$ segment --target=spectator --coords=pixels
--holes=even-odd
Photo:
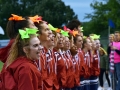
[[[108,89],[108,90],[112,90],[111,87],[109,76],[109,72],[108,74],[109,68],[109,60],[108,60],[106,51],[102,48],[100,48],[100,73],[99,78],[100,86],[102,86],[98,89],[101,89],[99,90],[104,89],[103,86],[104,82],[103,84],[103,78],[104,72],[108,83],[109,88]]]

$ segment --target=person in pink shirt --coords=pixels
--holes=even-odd
[[[113,53],[114,57],[114,63],[115,67],[118,80],[116,87],[116,90],[120,90],[120,70],[119,72],[120,68],[120,32],[119,31],[115,31],[114,35],[115,39],[114,37],[115,41],[114,41],[111,46],[111,50],[112,50],[114,54]]]

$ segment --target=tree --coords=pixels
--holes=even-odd
[[[78,19],[77,18],[77,14],[76,16],[74,12],[70,7],[71,6],[65,6],[64,2],[63,2],[60,0],[0,0],[0,27],[1,25],[4,30],[5,30],[8,19],[12,13],[15,14],[23,16],[30,16],[39,15],[43,17],[43,19],[52,24],[54,25],[52,26],[60,27],[64,24],[65,24],[70,20],[74,18]]]
[[[90,30],[95,33],[103,35],[103,34],[107,34],[108,26],[108,20],[109,18],[113,20],[113,23],[114,21],[116,25],[116,29],[120,28],[120,23],[119,25],[120,21],[120,4],[115,0],[105,0],[102,2],[95,1],[95,2],[90,4],[90,5],[94,11],[92,14],[86,14],[86,17],[84,18],[90,18],[91,20],[90,19],[90,24],[88,30]],[[112,31],[113,33],[113,28]]]
[[[32,14],[38,14],[44,17],[42,18],[52,24],[54,25],[52,26],[59,27],[60,27],[64,24],[65,24],[70,20],[74,18],[77,19],[77,15],[75,15],[75,14],[71,8],[69,7],[71,6],[65,6],[64,2],[63,2],[60,0],[42,0],[38,3],[37,7],[36,5],[33,11],[32,9]]]
[[[40,0],[0,0],[0,26],[2,26],[4,30],[5,30],[8,19],[11,15],[11,14],[15,14],[23,16],[27,16],[32,14],[29,14],[32,12],[29,12],[33,9],[37,2],[38,1]]]

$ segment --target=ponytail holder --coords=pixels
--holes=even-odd
[[[35,34],[37,37],[37,31],[39,30],[27,28],[25,30],[19,29],[19,34],[21,35],[21,39],[28,38],[30,38],[29,34]]]
[[[64,36],[69,37],[68,32],[63,30],[62,29],[60,33]]]
[[[95,40],[96,39],[100,39],[100,35],[93,34],[95,35],[93,36]]]
[[[58,29],[54,32],[60,33],[61,31],[61,29]]]
[[[33,17],[28,17],[34,22],[35,22],[39,23],[39,21],[42,21],[42,17],[37,15]]]
[[[65,26],[64,25],[64,30],[67,31],[75,37],[78,33],[78,31],[71,30]]]
[[[50,30],[55,31],[59,28],[55,28],[50,24],[48,24]]]
[[[83,39],[87,39],[87,36],[83,36]]]
[[[95,38],[93,34],[93,36],[91,35],[90,37],[93,41]]]
[[[80,26],[80,31],[84,31],[82,26],[81,28]]]
[[[26,19],[21,17],[23,16],[14,15],[16,14],[10,14],[13,16],[9,18],[10,21],[14,20],[17,21],[24,20]]]

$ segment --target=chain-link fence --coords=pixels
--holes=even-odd
[[[101,37],[100,42],[104,49],[107,50],[108,44],[109,42],[108,37]]]

